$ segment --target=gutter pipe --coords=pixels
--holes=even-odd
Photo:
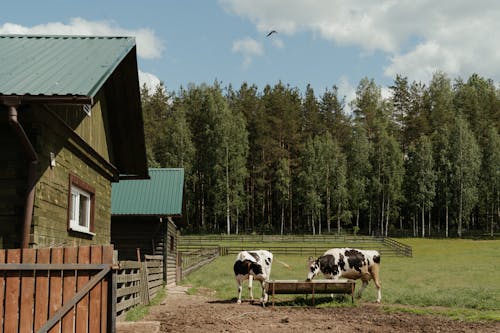
[[[24,149],[25,154],[29,161],[27,185],[27,191],[24,214],[22,241],[22,248],[28,248],[29,244],[31,227],[32,222],[35,192],[35,187],[37,179],[37,171],[38,159],[37,154],[34,148],[20,123],[18,121],[18,113],[15,106],[10,105],[8,108],[8,122],[15,132]]]

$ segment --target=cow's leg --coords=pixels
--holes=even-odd
[[[238,296],[237,303],[239,304],[241,303],[242,289],[242,283],[245,278],[243,275],[236,275],[236,279],[238,292]]]
[[[365,289],[368,284],[368,280],[364,279],[362,279],[362,285],[359,290],[356,297],[361,298],[363,290]]]
[[[268,295],[266,291],[266,281],[263,279],[261,282],[262,292],[262,296],[261,300],[262,304],[263,304],[267,303],[268,299]]]
[[[268,300],[268,295],[266,291],[266,280],[264,276],[260,275],[259,275],[254,278],[257,280],[261,283],[262,293],[262,297],[261,295],[260,302],[264,305]]]
[[[377,288],[377,303],[380,303],[381,301],[381,282],[379,276],[379,267],[378,265],[374,265],[371,269],[371,275]]]
[[[253,276],[250,274],[248,278],[249,282],[248,280],[248,287],[250,299],[252,301],[254,300],[253,295],[253,288],[252,284],[253,280]]]

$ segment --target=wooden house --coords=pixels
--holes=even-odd
[[[132,178],[147,179],[148,175],[137,65],[135,38],[125,37],[54,36],[0,35],[0,238],[0,248],[109,244],[111,240],[111,183]]]
[[[184,171],[182,168],[149,168],[150,180],[126,180],[112,185],[112,218],[111,239],[115,249],[118,250],[118,260],[142,260],[145,255],[162,255],[164,265],[164,279],[168,285],[176,282],[178,225],[182,223],[183,201]]]

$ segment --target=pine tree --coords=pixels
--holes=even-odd
[[[464,217],[468,226],[468,217],[478,200],[478,190],[477,188],[480,164],[480,155],[479,148],[467,122],[459,115],[456,119],[451,131],[450,150],[450,158],[452,167],[452,181],[453,203],[458,214],[457,221],[457,235],[462,238]]]
[[[405,178],[409,181],[410,195],[412,196],[407,199],[415,202],[417,207],[419,207],[421,212],[421,236],[425,237],[426,233],[425,218],[425,210],[431,208],[435,194],[435,183],[436,179],[432,154],[432,146],[428,137],[424,135],[418,141],[415,145],[410,146],[407,163],[407,171],[408,177]],[[429,236],[431,231],[428,229]]]

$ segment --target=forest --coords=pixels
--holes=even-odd
[[[436,71],[429,83],[411,82],[404,76],[396,76],[390,89],[391,97],[383,99],[380,86],[372,79],[364,78],[357,85],[355,98],[347,104],[335,85],[318,94],[308,85],[304,92],[281,82],[261,88],[244,83],[237,89],[230,85],[223,88],[217,80],[213,84],[189,85],[171,93],[161,84],[153,92],[142,86],[141,93],[148,162],[150,167],[185,168],[185,190],[184,233],[250,233],[299,234],[349,233],[388,236],[427,237],[462,237],[499,234],[500,224],[500,91],[492,80],[473,74],[467,80],[460,78],[451,79],[444,73]]]

